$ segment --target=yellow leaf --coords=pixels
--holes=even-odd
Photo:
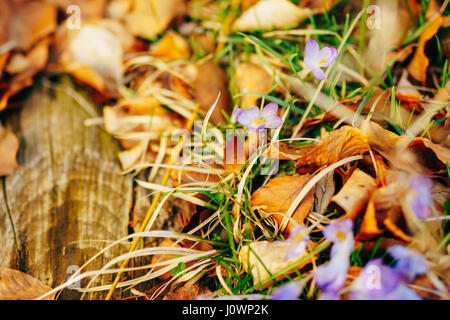
[[[252,272],[254,284],[257,284],[270,278],[270,274],[275,274],[301,258],[308,255],[308,250],[296,257],[285,261],[286,252],[290,244],[286,242],[278,241],[273,242],[265,241],[255,241],[246,246],[242,247],[239,253],[239,259],[247,272]],[[311,263],[314,258],[312,258],[297,266],[297,269],[301,269],[305,266]],[[262,289],[271,285],[273,281],[269,281],[256,289]],[[287,274],[276,277],[276,281],[283,279]],[[292,270],[291,273],[295,271],[296,270]]]
[[[297,26],[302,21],[311,15],[311,10],[306,8],[300,8],[296,6],[291,2],[287,0],[264,0],[257,3],[244,12],[233,24],[233,31],[240,31],[265,30],[279,29],[283,29]]]
[[[256,93],[265,94],[271,89],[272,85],[272,76],[265,70],[261,67],[253,63],[241,63],[236,69],[235,73],[235,77],[236,85],[241,93]],[[242,102],[241,107],[246,109],[251,106],[256,105],[256,101],[261,97],[254,95],[243,95],[241,98]]]

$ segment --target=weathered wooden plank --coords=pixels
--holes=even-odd
[[[116,240],[128,234],[129,211],[132,200],[132,178],[121,175],[117,159],[117,145],[107,134],[97,127],[85,127],[83,121],[90,116],[59,86],[55,90],[42,89],[34,93],[25,105],[20,115],[20,130],[21,148],[18,155],[18,161],[27,170],[17,170],[5,179],[0,201],[0,239],[4,245],[0,248],[1,259],[0,266],[14,268],[30,274],[52,287],[59,285],[68,278],[70,269],[80,266],[107,243],[93,240]],[[123,253],[123,248],[116,248],[92,264],[89,270],[100,269],[106,261]],[[62,298],[77,298],[80,294],[72,290],[67,290],[63,293]],[[90,294],[88,298],[101,298],[104,293],[99,294]],[[15,228],[17,248],[15,248],[13,228]]]

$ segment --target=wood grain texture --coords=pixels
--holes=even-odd
[[[54,287],[64,282],[70,275],[70,266],[80,266],[107,244],[103,241],[94,240],[116,240],[128,234],[129,212],[132,200],[132,179],[121,174],[117,156],[117,144],[103,131],[97,127],[85,127],[84,120],[90,116],[59,85],[53,89],[41,89],[32,94],[20,113],[20,134],[21,146],[18,156],[18,163],[26,169],[16,171],[5,179],[0,187],[0,266],[20,270],[33,276],[50,286]],[[125,248],[115,248],[94,262],[87,270],[99,270],[106,262],[124,252]],[[73,290],[65,290],[60,298],[71,299],[77,298],[81,295]],[[102,298],[105,292],[89,294],[88,298],[94,299]],[[103,281],[112,278],[108,276]]]

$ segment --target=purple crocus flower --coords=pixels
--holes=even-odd
[[[335,60],[337,56],[337,49],[333,47],[325,47],[320,50],[318,42],[310,38],[306,44],[305,51],[305,55],[304,62],[307,67],[311,69],[313,74],[316,78],[323,81],[326,77],[324,71],[320,68],[330,66]]]
[[[302,282],[297,281],[293,281],[279,287],[275,290],[274,291],[271,296],[272,300],[295,300],[299,297],[304,286]]]
[[[346,219],[344,220],[339,220],[325,227],[322,232],[327,239],[333,243],[333,247],[331,249],[331,259],[329,263],[321,266],[316,269],[314,276],[317,285],[322,291],[321,299],[338,299],[338,293],[345,284],[347,277],[347,273],[350,266],[350,255],[353,249],[354,243],[353,232],[352,234],[353,223],[351,219]]]
[[[407,285],[402,279],[401,275],[395,270],[383,264],[381,259],[376,259],[369,262],[361,271],[356,280],[352,283],[349,298],[352,300],[419,300],[420,298],[415,291],[408,287]]]
[[[297,225],[291,232],[288,239],[286,241],[290,244],[286,252],[284,261],[287,261],[291,259],[297,258],[302,255],[305,251],[309,240],[308,228],[303,225]]]
[[[388,251],[391,256],[397,260],[393,268],[395,270],[403,276],[404,276],[406,280],[411,281],[418,275],[426,273],[428,270],[428,265],[426,261],[423,256],[413,250],[400,245],[394,245],[389,248]]]
[[[416,216],[421,220],[422,220],[428,217],[430,213],[430,206],[432,199],[430,190],[432,186],[432,182],[430,178],[424,176],[418,175],[414,175],[410,177],[410,187],[412,191],[406,196],[406,200],[409,205]]]
[[[277,116],[278,105],[275,103],[268,103],[261,111],[257,106],[253,106],[247,109],[238,108],[234,113],[237,121],[241,124],[246,126],[251,131],[257,133],[267,128],[276,128],[281,126],[283,122],[281,118]]]
[[[331,256],[332,258],[336,255],[342,254],[342,251],[349,255],[352,252],[354,244],[354,240],[352,231],[353,227],[353,221],[350,219],[346,219],[342,220],[339,220],[325,227],[322,232],[326,239],[334,244],[331,250]]]

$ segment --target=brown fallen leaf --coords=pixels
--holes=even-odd
[[[57,16],[57,10],[55,6],[44,1],[28,1],[19,3],[16,2],[12,3],[13,17],[8,29],[9,33],[9,40],[15,41],[17,47],[25,51],[27,51],[39,40],[45,37],[56,30]]]
[[[375,71],[381,71],[386,66],[386,62],[392,58],[391,53],[400,46],[409,31],[413,26],[412,21],[408,12],[408,9],[403,0],[378,0],[370,4],[376,5],[379,11],[380,18],[379,21],[379,28],[373,28],[369,33],[369,41],[366,52],[366,60],[369,66]]]
[[[217,125],[225,121],[226,119],[221,112],[224,112],[230,114],[231,110],[230,109],[231,99],[228,88],[226,75],[219,65],[211,61],[207,61],[199,65],[197,75],[194,84],[194,95],[196,100],[204,111],[208,111],[213,105],[220,92],[220,96],[217,104],[210,118],[213,123]]]
[[[303,0],[299,1],[298,6],[302,8],[307,8],[311,9],[314,14],[322,14],[326,11],[330,11],[338,1],[339,0]]]
[[[450,150],[443,146],[436,144],[425,138],[403,136],[399,136],[383,128],[376,123],[370,122],[367,127],[366,133],[370,146],[380,153],[383,157],[387,159],[393,167],[413,172],[419,172],[425,175],[431,176],[435,176],[446,172],[445,164],[450,162]]]
[[[160,41],[155,44],[151,46],[150,51],[153,56],[172,59],[186,59],[190,57],[190,48],[187,42],[184,37],[173,31],[169,30]]]
[[[0,268],[0,300],[32,300],[37,298],[51,290],[51,288],[39,280],[31,276],[20,271],[15,270],[7,268]],[[45,297],[46,300],[54,300],[55,294]]]
[[[284,216],[275,213],[286,213],[292,203],[303,188],[310,179],[310,175],[300,175],[298,176],[284,176],[273,178],[264,186],[259,188],[252,194],[251,201],[251,206],[260,209],[267,213],[273,214],[274,219],[280,224],[284,217]],[[304,220],[309,213],[313,205],[315,188],[312,188],[306,195],[293,214],[292,217],[297,223],[303,224]],[[285,230],[287,236],[295,225],[291,222],[289,222]]]
[[[235,71],[235,79],[236,85],[240,93],[257,93],[264,94],[268,92],[272,87],[272,77],[265,69],[260,66],[253,63],[240,63]],[[241,98],[241,107],[246,109],[251,106],[256,105],[256,101],[261,97],[253,95],[243,95]]]
[[[426,29],[422,32],[419,38],[418,45],[412,60],[408,66],[408,71],[413,78],[423,83],[427,82],[426,81],[426,71],[429,64],[429,60],[425,53],[425,48],[426,44],[437,32],[443,24],[443,19],[441,16],[437,16],[437,17],[433,19]]]
[[[300,157],[295,161],[297,167],[304,167],[305,171],[314,171],[337,162],[338,161],[351,156],[364,154],[370,150],[367,138],[359,129],[348,126],[344,126],[339,129],[330,132],[318,142],[311,145],[302,146],[297,148],[298,150],[305,149],[307,152]]]
[[[336,195],[331,198],[332,203],[345,211],[345,214],[343,218],[350,218],[356,220],[365,208],[372,193],[377,188],[377,180],[359,169],[356,169],[342,188]]]
[[[183,285],[183,286],[175,290],[168,293],[163,299],[164,300],[195,300],[197,296],[208,296],[212,293],[209,289],[209,288],[205,286],[202,286],[197,282],[192,285],[186,286],[188,285]]]
[[[286,242],[278,241],[271,242],[267,241],[253,241],[249,245],[243,246],[238,255],[240,261],[247,272],[251,272],[253,279],[255,285],[270,278],[270,274],[275,274],[301,258],[308,255],[308,251],[306,251],[297,257],[285,261],[286,252],[290,244]],[[311,263],[314,258],[312,258],[297,266],[297,270],[299,270]],[[266,288],[272,285],[272,281],[268,281],[260,287],[255,288],[260,290]],[[276,277],[276,281],[283,279],[287,274]],[[296,271],[293,269],[292,273]]]
[[[16,159],[16,155],[19,148],[19,141],[14,133],[4,128],[0,122],[0,153],[1,157],[0,158],[0,176],[4,176],[13,173],[15,169],[18,165]]]
[[[295,26],[312,14],[311,10],[306,8],[300,8],[296,6],[288,0],[264,0],[258,2],[243,13],[234,23],[232,29],[235,31],[243,31],[264,30],[266,31],[274,29],[283,29]]]

